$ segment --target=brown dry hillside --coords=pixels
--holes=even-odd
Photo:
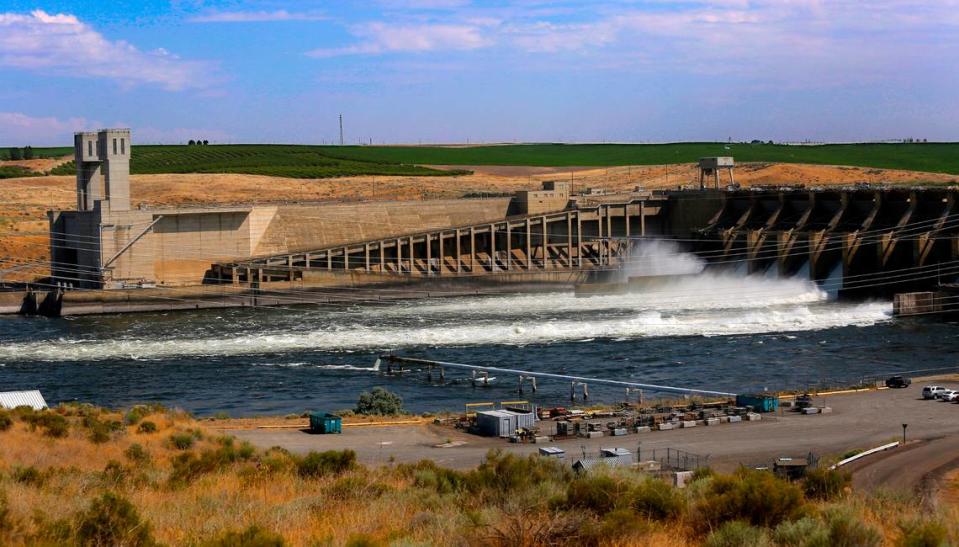
[[[630,190],[638,186],[648,189],[674,188],[698,184],[698,171],[694,164],[664,166],[633,166],[609,168],[570,168],[467,166],[474,174],[449,177],[371,176],[324,179],[294,179],[238,174],[173,174],[132,176],[132,198],[135,205],[214,204],[281,201],[354,200],[411,200],[461,197],[466,194],[507,193],[520,189],[536,188],[545,180],[572,180],[575,191],[592,186],[614,190]],[[42,263],[48,260],[46,211],[52,209],[72,209],[75,205],[73,177],[64,176],[0,179],[0,272],[16,264]],[[955,175],[837,166],[756,163],[739,165],[736,169],[736,181],[748,186],[761,184],[846,185],[860,183],[883,184],[959,183]],[[38,266],[4,274],[5,280],[27,280],[46,273],[46,268]]]

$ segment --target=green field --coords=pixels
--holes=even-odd
[[[323,146],[287,145],[135,146],[130,170],[135,174],[174,173],[243,173],[298,178],[317,178],[359,175],[445,175],[451,172],[426,168],[421,165],[471,165],[582,166],[656,165],[694,162],[703,156],[732,155],[739,162],[770,162],[839,165],[959,174],[959,143],[865,144],[803,146],[762,144],[678,143],[657,145],[599,144],[568,145],[558,144],[537,144],[470,147],[368,146]],[[74,166],[71,162],[54,170],[54,174],[73,174]],[[44,153],[69,153],[70,148],[38,149]]]
[[[611,144],[586,144],[580,145],[540,144],[491,146],[463,148],[437,147],[362,147],[354,146],[321,148],[325,154],[343,158],[435,165],[515,165],[538,166],[585,166],[651,165],[694,162],[705,156],[734,156],[737,162],[770,162],[857,166],[959,174],[959,143],[887,144],[860,144],[804,146],[759,144],[690,143],[649,145]]]
[[[336,149],[311,146],[283,145],[222,145],[204,146],[142,145],[133,147],[131,158],[131,174],[193,173],[237,173],[294,178],[321,178],[360,175],[398,175],[439,176],[464,173],[444,171],[379,159],[360,159],[330,156],[326,151]],[[71,162],[53,170],[53,174],[72,174],[76,168]]]
[[[70,147],[43,147],[33,148],[34,158],[56,158],[68,155],[72,155],[74,150],[72,146]],[[0,150],[0,160],[9,160],[10,156],[9,147],[2,147]],[[24,147],[17,147],[22,149]]]

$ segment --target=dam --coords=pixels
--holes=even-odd
[[[52,315],[217,307],[238,307],[488,293],[569,290],[578,285],[609,283],[649,258],[634,256],[635,247],[651,240],[668,240],[705,261],[709,268],[732,269],[748,274],[810,279],[841,295],[859,297],[933,289],[959,275],[959,234],[955,189],[936,188],[758,189],[718,188],[670,191],[607,193],[593,189],[574,193],[568,182],[548,181],[541,188],[493,198],[410,201],[233,204],[210,207],[131,208],[129,176],[130,131],[121,129],[76,134],[77,210],[49,212],[51,276],[20,291],[0,292],[0,312]]]

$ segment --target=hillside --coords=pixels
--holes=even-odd
[[[125,412],[74,404],[39,412],[24,408],[0,412],[0,545],[357,545],[598,546],[603,545],[710,546],[755,545],[786,547],[801,545],[945,545],[957,539],[956,508],[945,500],[928,508],[907,497],[871,496],[850,490],[847,474],[819,470],[797,482],[786,482],[770,473],[743,469],[730,476],[699,469],[686,489],[676,489],[654,475],[623,469],[595,468],[584,476],[572,474],[569,461],[491,452],[477,468],[465,471],[444,468],[430,461],[365,467],[357,463],[354,451],[294,453],[278,447],[262,450],[216,431],[217,421],[198,421],[183,413],[156,406],[137,406]]]
[[[676,143],[649,145],[617,144],[539,144],[463,147],[399,147],[395,146],[371,147],[320,147],[327,155],[366,161],[385,161],[431,165],[514,165],[537,166],[600,166],[655,165],[689,163],[706,156],[734,156],[737,162],[765,162],[852,166],[959,174],[959,143],[873,144],[857,144],[800,146],[767,144]]]
[[[369,158],[348,158],[332,156],[327,153],[331,148],[308,146],[276,145],[164,146],[139,145],[132,149],[130,170],[132,174],[232,173],[293,178],[325,178],[362,175],[448,176],[465,173],[459,170],[438,170],[385,159]],[[52,175],[73,174],[75,170],[74,162],[68,162],[53,170]]]
[[[845,166],[916,171],[932,173],[959,174],[959,143],[859,144],[800,146],[766,144],[677,143],[650,145],[618,144],[533,144],[461,147],[447,146],[322,146],[300,145],[221,145],[199,146],[171,145],[138,145],[134,147],[130,170],[134,174],[195,173],[237,173],[298,178],[319,178],[358,175],[443,175],[452,173],[431,169],[427,166],[444,166],[453,171],[465,166],[610,167],[636,165],[671,165],[692,163],[705,156],[731,155],[740,163],[779,163]],[[52,174],[73,174],[73,163],[66,163],[54,170]],[[70,149],[40,149],[42,154],[47,154]]]

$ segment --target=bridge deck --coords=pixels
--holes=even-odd
[[[542,214],[515,216],[487,223],[467,225],[363,241],[306,251],[261,257],[249,260],[214,265],[214,276],[221,281],[239,284],[307,279],[315,273],[344,273],[359,272],[397,276],[436,276],[481,275],[504,272],[594,269],[618,264],[629,252],[628,240],[632,235],[645,236],[652,217],[657,217],[661,211],[661,199],[642,199],[619,203],[601,204]]]

